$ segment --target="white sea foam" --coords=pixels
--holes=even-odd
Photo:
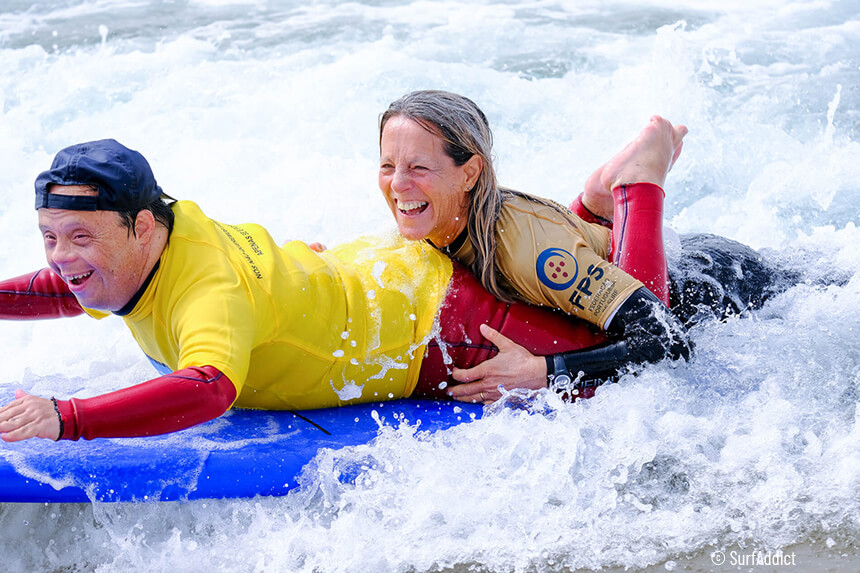
[[[530,409],[495,407],[483,420],[431,436],[409,426],[385,429],[373,445],[322,454],[302,477],[303,488],[284,498],[193,503],[0,506],[0,550],[7,570],[455,571],[554,571],[646,566],[729,545],[775,549],[818,539],[835,551],[849,551],[860,533],[860,342],[860,229],[860,114],[860,10],[851,2],[738,1],[560,2],[340,2],[79,0],[38,2],[8,0],[0,11],[0,190],[0,277],[19,275],[44,264],[32,204],[32,181],[63,145],[111,136],[145,153],[167,193],[199,202],[208,214],[229,223],[260,222],[280,240],[299,238],[333,245],[367,232],[391,230],[390,214],[376,186],[378,115],[391,100],[414,88],[442,88],[469,95],[486,111],[494,128],[500,179],[506,185],[567,202],[577,194],[586,176],[636,134],[654,112],[688,125],[691,134],[667,184],[666,223],[679,232],[715,232],[752,245],[774,262],[807,271],[811,280],[784,293],[754,314],[694,328],[697,355],[688,364],[660,364],[598,391],[595,398],[572,405],[539,395]],[[0,393],[9,397],[17,386],[42,395],[87,396],[146,380],[153,373],[119,320],[76,320],[0,324]]]

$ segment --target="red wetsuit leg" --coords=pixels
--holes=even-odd
[[[662,219],[664,192],[659,186],[649,183],[636,183],[628,185],[622,185],[613,189],[614,215],[610,260],[620,268],[639,280],[665,304],[669,306],[668,274],[662,235]]]
[[[235,387],[227,376],[212,366],[187,368],[131,387],[86,399],[57,400],[57,406],[63,421],[61,439],[90,439],[102,437],[134,437],[155,435],[178,431],[220,416],[230,407],[236,396]]]
[[[423,360],[417,386],[412,396],[417,397],[449,399],[444,389],[449,385],[459,383],[450,376],[451,367],[470,368],[494,356],[498,350],[480,334],[479,325],[487,324],[537,355],[546,355],[593,346],[607,340],[602,332],[584,321],[574,319],[563,313],[519,303],[508,304],[500,301],[483,288],[477,279],[466,269],[455,261],[451,283],[440,310],[438,334],[428,343],[426,355]]]
[[[629,185],[622,185],[613,190],[615,224],[592,213],[582,204],[582,195],[578,196],[570,206],[570,210],[586,222],[598,224],[613,230],[609,259],[622,269],[641,281],[662,301],[669,307],[668,275],[662,236],[662,215],[664,192],[659,186],[648,183],[636,183]]]
[[[70,317],[82,314],[83,310],[78,302],[64,281],[47,267],[38,271],[0,282],[0,319],[25,320]]]

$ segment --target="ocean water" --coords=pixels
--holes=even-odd
[[[577,196],[587,175],[631,139],[654,113],[690,127],[685,148],[666,185],[666,233],[713,232],[747,243],[776,264],[803,271],[806,279],[760,309],[692,330],[698,353],[688,364],[657,364],[599,390],[593,399],[570,404],[540,395],[534,412],[495,406],[479,421],[428,437],[408,427],[385,430],[372,446],[322,454],[297,491],[283,498],[130,505],[0,505],[0,554],[7,571],[553,572],[587,570],[683,570],[690,562],[717,569],[710,555],[806,548],[794,571],[841,565],[855,571],[860,533],[860,142],[860,4],[855,0],[638,1],[491,0],[307,2],[263,0],[4,0],[0,15],[0,276],[19,275],[44,265],[33,202],[32,181],[62,146],[110,136],[146,154],[163,189],[175,197],[197,201],[210,216],[230,223],[261,222],[279,239],[317,240],[331,245],[394,226],[376,185],[378,115],[391,100],[413,89],[440,88],[468,95],[485,110],[495,131],[498,167],[503,184],[566,202]],[[118,319],[0,324],[0,401],[20,387],[41,395],[86,396],[144,381],[154,374]],[[352,486],[338,482],[331,468],[339,458],[367,467]]]

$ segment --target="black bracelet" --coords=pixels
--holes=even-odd
[[[58,403],[55,397],[52,397],[51,400],[53,404],[54,408],[59,420],[60,429],[59,434],[55,441],[59,441],[62,437],[65,429],[65,425],[63,417],[59,409]]]

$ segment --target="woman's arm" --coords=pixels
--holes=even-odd
[[[643,287],[638,290],[623,303],[612,319],[607,331],[612,336],[612,340],[588,349],[559,353],[546,357],[549,386],[559,391],[596,385],[616,377],[619,372],[630,365],[658,362],[667,358],[675,360],[682,358],[689,359],[691,348],[686,328],[651,291]]]
[[[598,385],[616,378],[625,368],[645,363],[655,363],[667,358],[673,359],[688,358],[691,348],[685,327],[649,290],[643,287],[638,290],[623,303],[611,321],[608,332],[612,336],[611,340],[587,348],[543,356],[534,355],[521,345],[486,325],[480,327],[481,334],[499,349],[498,354],[474,367],[466,369],[454,368],[453,378],[462,383],[448,387],[448,393],[453,399],[468,402],[492,402],[500,397],[499,385],[509,390],[520,388],[535,390],[547,387],[572,397],[578,395],[577,390]]]

